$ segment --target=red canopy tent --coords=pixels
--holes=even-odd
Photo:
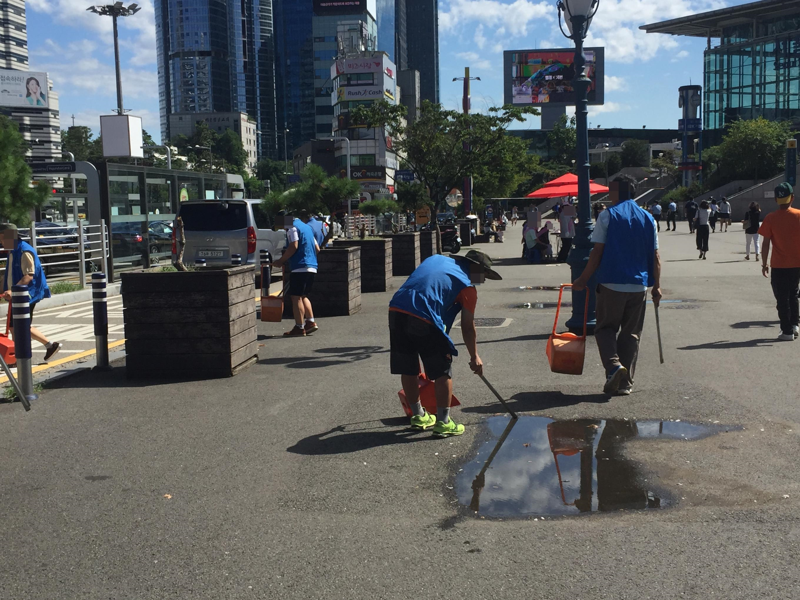
[[[564,185],[577,185],[578,180],[577,175],[571,173],[568,173],[546,183],[544,187],[552,187]]]
[[[577,181],[571,184],[552,186],[548,184],[544,187],[529,194],[525,197],[537,199],[542,199],[559,197],[576,196],[578,195]],[[608,193],[609,188],[590,181],[590,194]]]

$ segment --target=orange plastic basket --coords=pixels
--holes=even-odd
[[[261,298],[261,322],[281,322],[283,313],[284,292],[286,288],[285,288],[280,291]]]
[[[431,414],[436,414],[437,408],[434,382],[421,373],[419,376],[420,394],[420,401],[423,407]],[[412,416],[412,412],[408,404],[404,391],[400,390],[398,393],[403,409],[407,416]],[[451,407],[460,405],[459,401],[453,394],[451,397]]]
[[[12,312],[11,305],[9,304],[7,315],[7,324],[5,334],[0,334],[0,354],[8,366],[13,366],[16,364],[15,347],[13,340],[9,337],[10,323]]]
[[[570,332],[556,333],[564,289],[573,285],[569,284],[561,284],[553,329],[547,344],[546,353],[552,372],[577,375],[582,374],[584,365],[587,330],[589,291],[586,289],[586,306],[584,312],[583,336],[578,336]]]

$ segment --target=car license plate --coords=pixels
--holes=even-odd
[[[202,258],[223,258],[225,254],[223,250],[200,250],[197,255]]]

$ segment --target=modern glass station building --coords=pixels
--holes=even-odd
[[[720,136],[725,126],[738,119],[752,119],[761,116],[770,120],[787,120],[800,124],[800,0],[764,0],[643,26],[646,32],[706,38],[707,46],[704,52],[703,128],[711,139]],[[719,140],[708,140],[714,144]]]

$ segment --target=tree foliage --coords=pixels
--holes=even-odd
[[[508,126],[515,122],[522,122],[526,114],[538,114],[538,110],[530,107],[520,108],[515,107],[491,108],[487,114],[467,114],[443,109],[441,105],[424,102],[418,117],[412,124],[405,120],[406,108],[401,105],[391,105],[386,102],[377,102],[366,106],[359,106],[351,112],[351,121],[381,130],[393,140],[393,150],[414,173],[417,179],[429,192],[430,204],[436,209],[443,206],[446,197],[452,189],[462,187],[465,176],[474,175],[477,185],[484,185],[484,193],[492,193],[499,189],[512,187],[513,181],[508,175],[512,169],[506,165],[511,162],[517,169],[526,157],[525,146],[506,133]],[[501,172],[496,176],[487,165],[492,165]]]
[[[277,161],[266,158],[259,161],[256,166],[256,178],[261,181],[270,181],[270,189],[274,191],[277,190],[284,190],[286,186],[286,164],[282,161]]]
[[[622,167],[646,167],[650,165],[650,152],[649,143],[644,140],[629,139],[624,142],[622,147],[621,158]]]
[[[272,192],[268,197],[270,207],[274,209],[276,196],[282,199],[283,207],[288,210],[297,213],[302,210],[306,210],[311,213],[318,212],[332,215],[342,210],[342,205],[350,198],[357,197],[360,191],[360,186],[358,182],[333,176],[329,177],[319,165],[308,164],[300,175],[301,179],[299,183],[285,192]]]
[[[389,213],[396,213],[400,211],[400,207],[397,202],[387,199],[377,199],[365,202],[364,202],[359,205],[359,211],[363,214],[373,216],[380,216]]]
[[[427,191],[424,185],[418,182],[398,182],[395,189],[400,207],[405,211],[415,211],[430,205],[430,199]]]
[[[786,141],[794,136],[790,122],[773,122],[760,117],[752,120],[738,120],[730,124],[721,144],[703,152],[704,172],[711,174],[710,184],[721,185],[737,179],[764,179],[777,175],[784,169]]]
[[[50,193],[49,185],[45,182],[41,182],[31,187],[32,172],[25,160],[25,155],[28,148],[22,136],[19,132],[17,124],[4,116],[0,116],[0,220],[14,223],[21,227],[26,227],[30,224],[32,211],[46,202]]]
[[[677,159],[673,151],[667,151],[662,154],[664,155],[652,160],[651,165],[652,168],[657,170],[660,177],[666,176],[670,178],[673,183],[677,183],[680,173],[677,163]]]
[[[566,115],[562,115],[551,131],[547,134],[547,141],[552,160],[558,164],[571,165],[576,156],[577,143],[576,124],[576,119],[574,116],[568,119]]]

